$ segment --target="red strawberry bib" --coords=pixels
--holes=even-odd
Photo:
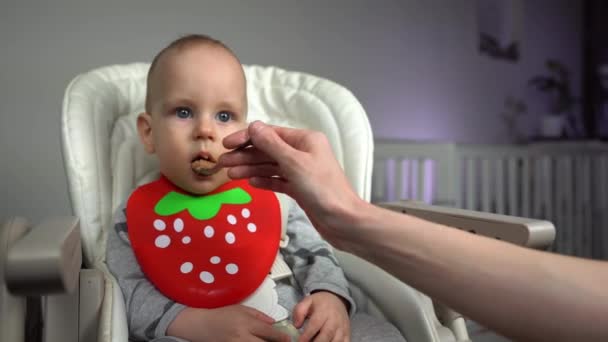
[[[250,186],[246,180],[230,181],[207,195],[195,196],[185,193],[162,175],[160,179],[137,188],[128,200],[126,210],[128,233],[134,252],[143,272],[162,294],[175,301],[191,307],[204,308],[214,308],[238,303],[254,292],[268,275],[277,255],[281,233],[281,212],[279,202],[275,193]]]

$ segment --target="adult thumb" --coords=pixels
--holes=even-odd
[[[248,126],[248,134],[254,146],[278,162],[281,160],[291,159],[296,151],[279,136],[272,126],[266,124],[260,121],[255,121]]]

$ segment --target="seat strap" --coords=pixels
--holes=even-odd
[[[284,248],[288,245],[289,241],[289,237],[286,233],[289,211],[289,201],[288,197],[284,194],[280,193],[275,193],[279,201],[280,206],[281,210],[281,233],[280,248]],[[292,272],[288,265],[287,265],[279,251],[275,260],[271,268],[270,274],[271,280],[277,281],[291,276]]]

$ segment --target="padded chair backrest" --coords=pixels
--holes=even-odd
[[[141,179],[154,169],[154,158],[145,155],[137,139],[135,121],[137,114],[143,110],[148,64],[138,63],[134,64],[103,67],[78,76],[69,84],[64,96],[62,118],[62,145],[73,213],[80,218],[85,262],[88,267],[103,259],[105,251],[105,230],[111,225],[113,212],[118,202],[123,199]],[[318,130],[326,134],[338,159],[357,193],[364,199],[369,200],[370,193],[373,146],[372,134],[367,117],[361,105],[347,89],[333,82],[307,74],[288,71],[273,67],[244,66],[247,79],[249,102],[249,121],[258,119],[277,125]]]

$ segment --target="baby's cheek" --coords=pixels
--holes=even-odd
[[[247,128],[248,124],[245,120],[237,122],[229,129],[229,131],[226,135],[226,136],[228,135],[236,132]]]
[[[228,169],[226,168],[222,168],[221,170],[216,173],[217,181],[219,184],[220,185],[225,183],[229,181],[230,179],[227,174]]]

